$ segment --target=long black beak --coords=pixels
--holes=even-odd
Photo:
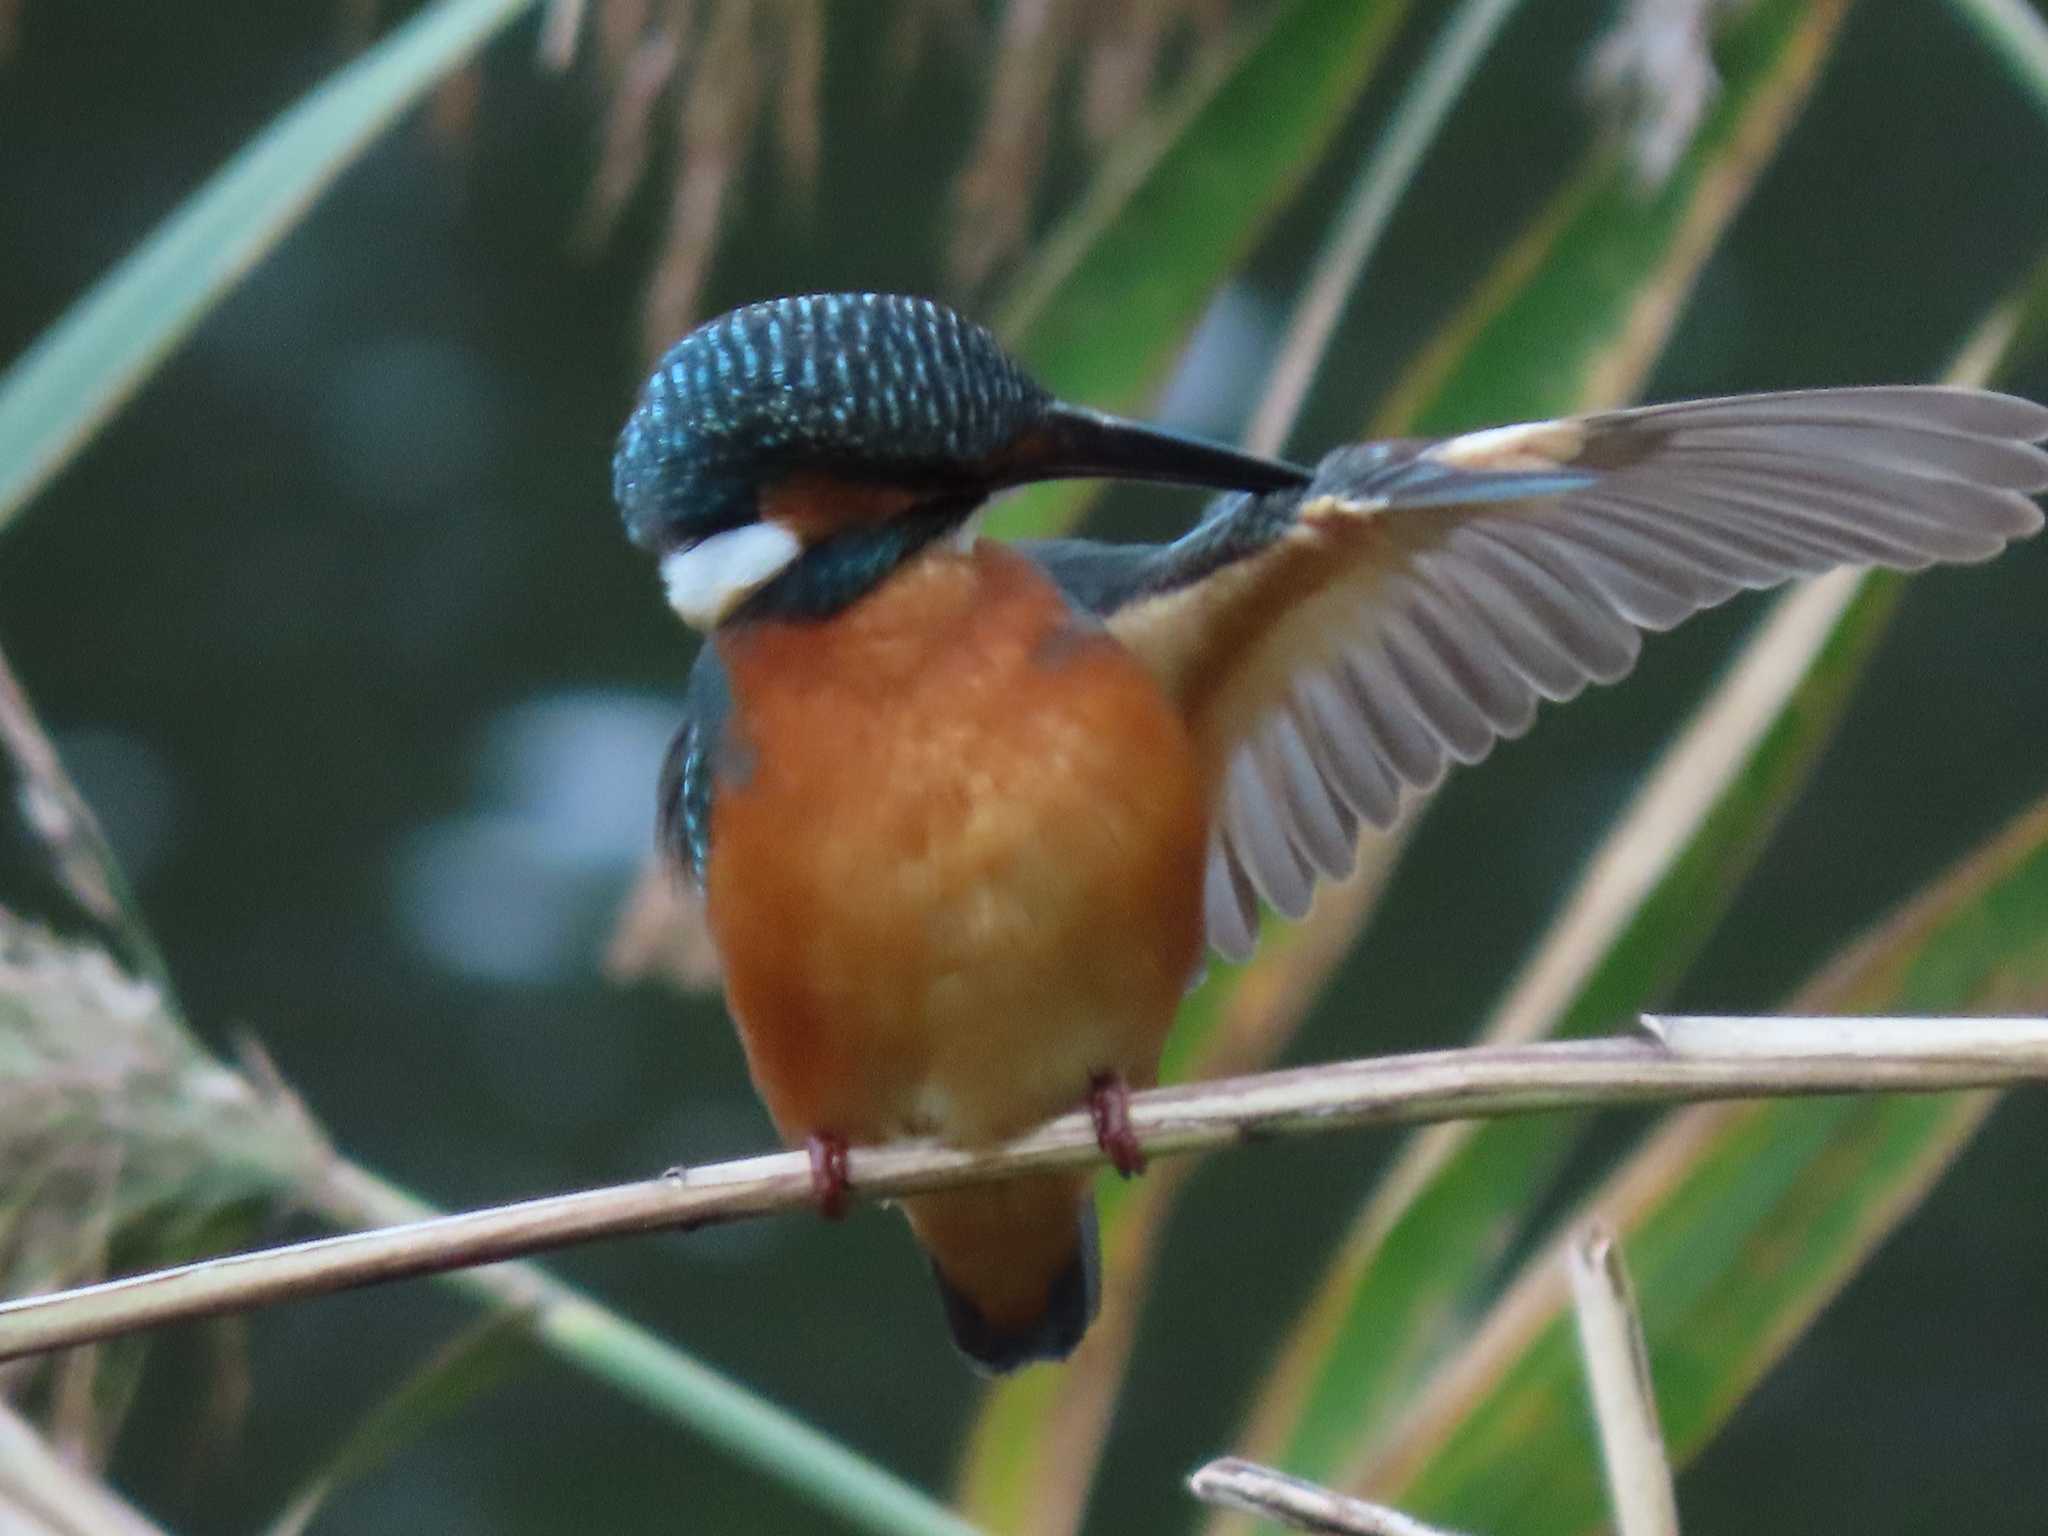
[[[1190,436],[1078,406],[1055,402],[1048,406],[1040,424],[999,455],[991,467],[1000,486],[1069,478],[1111,478],[1260,492],[1299,487],[1309,483],[1310,471],[1284,461],[1255,455]]]

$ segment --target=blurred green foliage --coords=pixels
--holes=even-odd
[[[1272,0],[1096,16],[1077,7],[828,6],[725,0],[672,36],[679,11],[594,0],[566,75],[536,65],[537,19],[449,79],[230,294],[228,285],[368,131],[517,6],[28,5],[0,58],[0,239],[20,274],[0,296],[0,476],[30,487],[152,368],[163,369],[46,492],[0,564],[2,634],[123,859],[191,1017],[209,1034],[250,1023],[343,1148],[459,1204],[756,1148],[768,1137],[715,1006],[602,988],[594,956],[644,845],[653,771],[685,658],[610,522],[603,482],[609,435],[638,374],[642,290],[715,308],[768,292],[848,286],[946,291],[951,209],[1013,199],[1024,243],[995,251],[985,307],[1065,389],[1227,435],[1243,425],[1336,202],[1449,6]],[[1929,375],[2048,242],[2048,131],[2008,72],[2026,67],[2030,10],[1973,4],[2023,41],[1991,53],[1940,9],[1761,0],[1720,25],[1712,58],[1724,86],[1670,178],[1650,186],[1632,153],[1684,93],[1640,76],[1620,118],[1587,107],[1582,62],[1613,17],[1592,4],[1523,6],[1452,117],[1351,298],[1298,441],[1354,436],[1365,418],[1448,427],[1626,395]],[[194,1398],[220,1388],[197,1335],[156,1348],[113,1474],[172,1529],[270,1519],[317,1467],[350,1474],[317,1526],[777,1530],[816,1519],[782,1489],[545,1364],[448,1424],[472,1351],[372,1409],[462,1323],[450,1301],[420,1287],[306,1304],[248,1325],[250,1414],[231,1453],[194,1433]],[[1730,842],[1683,915],[1623,940],[1677,1001],[1758,1007],[2038,792],[2048,693],[2029,685],[2045,556],[2024,548],[1992,568],[1914,582],[1888,643],[1868,654],[1877,613],[1823,664],[1792,771],[1743,782],[1717,813]],[[1701,1522],[1768,1505],[1808,1524],[1939,1506],[1988,1531],[2029,1529],[2042,1474],[2023,1449],[2048,1423],[2025,1383],[2048,1349],[2031,1318],[2048,1248],[2003,1168],[2044,1120],[2024,1103],[2002,1115],[1949,1191],[1749,1405],[1680,1493]],[[1192,1525],[1177,1474],[1226,1443],[1367,1181],[1356,1142],[1224,1158],[1192,1179],[1103,1404],[1076,1417],[1052,1371],[1026,1378],[976,1453],[1019,1460],[1022,1436],[1082,1426],[1006,1490],[999,1528],[1061,1529],[1108,1434],[1090,1529]],[[1654,745],[1683,717],[1746,617],[1742,609],[1655,644],[1632,685],[1578,705],[1441,795],[1382,910],[1301,1025],[1295,1059],[1467,1038]],[[783,1222],[566,1256],[576,1280],[924,1485],[942,1488],[975,1401],[892,1223]],[[1654,1343],[1684,1396],[1675,1438],[1695,1444],[1892,1221],[1975,1120],[1974,1108],[1874,1104],[1736,1114],[1639,1274]],[[1513,1400],[1377,1478],[1462,1521],[1581,1530],[1597,1506],[1550,1335],[1516,1371],[1550,1371],[1537,1483],[1502,1479],[1533,1419]],[[1925,955],[1856,1006],[2039,1006],[2012,971],[2047,923],[2024,827],[1892,955]],[[1476,1199],[1495,1240],[1459,1262],[1412,1347],[1455,1356],[1556,1216],[1635,1140],[1640,1120],[1609,1117],[1573,1152],[1534,1122],[1526,1188]],[[357,105],[325,142],[206,205],[216,221],[157,223],[289,101]],[[284,1153],[154,1178],[265,1195],[311,1133],[288,1119]],[[1283,945],[1201,1009],[1325,979],[1322,951]],[[1886,1346],[1927,1298],[1970,1319],[1907,1378]],[[1811,1262],[1752,1277],[1698,1257],[1710,1234],[1794,1243]],[[184,233],[110,305],[68,306],[154,227]],[[1155,532],[1183,503],[1129,495],[1095,514],[1110,531]],[[1866,658],[1871,671],[1809,793],[1786,805]],[[1815,1238],[1813,1165],[1854,1185],[1825,1205],[1857,1242]],[[1995,1435],[1951,1436],[1986,1379],[2005,1389]],[[1829,1153],[1846,1125],[1891,1121],[1865,1165]],[[27,907],[35,852],[10,844],[5,901]],[[94,321],[83,349],[31,345],[66,313]],[[571,237],[607,185],[617,213],[607,242]],[[1686,1280],[1715,1284],[1720,1333],[1689,1320]],[[57,355],[75,407],[24,376]],[[1360,1466],[1336,1424],[1319,1475]],[[1764,879],[1735,886],[1780,816]],[[221,1071],[166,1022],[192,1071]],[[1624,986],[1572,1023],[1635,1004]],[[2048,393],[2037,355],[2010,382]]]

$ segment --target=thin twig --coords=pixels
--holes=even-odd
[[[653,117],[684,57],[681,32],[664,26],[637,37],[621,62],[610,86],[603,126],[602,145],[570,243],[586,256],[594,256],[609,239],[625,207],[640,184],[652,153]]]
[[[1209,1504],[1258,1516],[1316,1536],[1453,1536],[1448,1532],[1386,1507],[1343,1495],[1321,1486],[1242,1459],[1226,1458],[1206,1464],[1189,1477],[1189,1489],[1200,1499]]]
[[[1680,1536],[1673,1476],[1657,1414],[1644,1334],[1618,1242],[1609,1228],[1595,1221],[1576,1234],[1567,1251],[1578,1333],[1599,1436],[1617,1536]]]
[[[10,778],[14,810],[30,840],[40,847],[50,872],[64,893],[96,926],[129,967],[148,976],[167,996],[172,996],[167,965],[136,914],[126,886],[95,815],[66,774],[55,749],[4,655],[0,655],[0,757]]]
[[[1154,1090],[1132,1100],[1132,1124],[1149,1155],[1162,1156],[1342,1127],[1488,1117],[1601,1106],[1853,1092],[1930,1092],[2048,1080],[2048,1019],[2014,1026],[1997,1046],[1980,1040],[1945,1049],[1943,1035],[1968,1021],[1927,1020],[1920,1050],[1848,1055],[1798,1044],[1780,1054],[1669,1048],[1656,1040],[1614,1039],[1441,1051],[1355,1061]],[[808,1157],[785,1153],[673,1171],[659,1178],[222,1258],[0,1305],[0,1361],[181,1320],[236,1311],[335,1290],[498,1261],[617,1234],[698,1227],[807,1205],[813,1197]],[[1076,1112],[1001,1146],[970,1152],[926,1142],[855,1149],[848,1165],[852,1185],[869,1198],[895,1197],[1022,1174],[1083,1167],[1102,1161],[1090,1118]],[[1684,1033],[1684,1021],[1663,1019],[1663,1038]]]

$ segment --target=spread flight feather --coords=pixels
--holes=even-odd
[[[1449,439],[1366,444],[1332,452],[1305,490],[1223,498],[1181,541],[1103,561],[1101,547],[1057,540],[1034,553],[1144,661],[1222,767],[1226,792],[1211,842],[1205,909],[1211,944],[1234,959],[1252,950],[1259,898],[1289,917],[1305,913],[1318,879],[1348,873],[1359,823],[1390,825],[1403,798],[1530,727],[1539,699],[1562,700],[1630,669],[1644,631],[1660,631],[1735,594],[1847,564],[1903,569],[1988,558],[2043,523],[2030,494],[2048,487],[2048,408],[2010,397],[1940,387],[1879,387],[1708,399],[1479,431]]]

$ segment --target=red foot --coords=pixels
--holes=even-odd
[[[1120,1073],[1100,1073],[1091,1079],[1088,1104],[1098,1144],[1119,1173],[1126,1179],[1142,1173],[1148,1162],[1130,1121],[1130,1089]]]
[[[828,1220],[840,1220],[846,1213],[850,1188],[847,1146],[844,1137],[830,1133],[812,1133],[806,1143],[810,1163],[813,1199],[821,1215]]]

